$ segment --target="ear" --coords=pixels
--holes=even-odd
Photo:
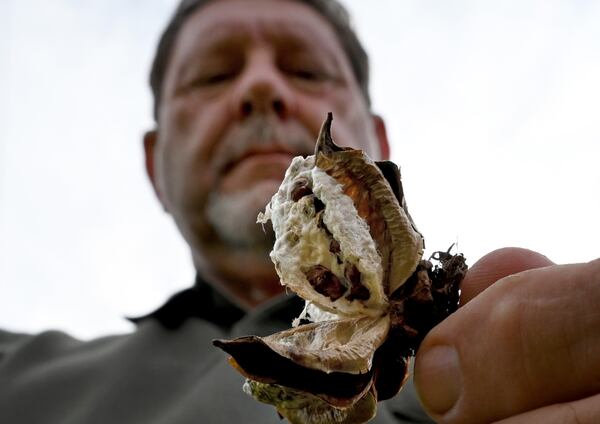
[[[376,114],[372,114],[372,118],[376,136],[377,136],[378,142],[379,147],[381,155],[381,160],[389,160],[390,156],[390,148],[386,130],[385,123],[382,117]]]
[[[150,130],[145,133],[143,137],[143,141],[145,157],[145,167],[147,175],[153,187],[155,193],[157,197],[163,206],[163,209],[165,209],[163,198],[158,184],[155,175],[155,171],[154,154],[156,145],[158,138],[158,130]]]

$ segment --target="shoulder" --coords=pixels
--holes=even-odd
[[[22,344],[25,343],[34,336],[28,334],[22,333],[11,332],[6,330],[0,329],[0,361],[9,352],[15,349]]]

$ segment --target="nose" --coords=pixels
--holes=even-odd
[[[273,115],[281,119],[286,119],[292,109],[293,97],[290,88],[287,83],[285,77],[276,65],[275,59],[265,52],[258,52],[247,59],[242,77],[239,81],[233,101],[233,106],[239,118],[244,119],[256,115]]]

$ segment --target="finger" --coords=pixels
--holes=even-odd
[[[435,419],[445,423],[489,422],[548,405],[583,398],[600,392],[600,271],[600,259],[590,263],[546,267],[527,271],[504,278],[491,286],[432,330],[425,339],[417,355],[415,366],[415,381],[418,392],[426,409]]]
[[[575,401],[552,405],[531,411],[503,420],[497,422],[494,424],[529,424],[533,423],[556,424],[595,424],[600,422],[600,394],[584,399]]]
[[[543,267],[555,264],[545,256],[541,254],[527,249],[511,247],[496,250],[486,255],[476,262],[469,270],[461,286],[461,304],[465,304],[492,284],[504,277],[530,269]]]

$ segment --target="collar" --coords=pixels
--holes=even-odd
[[[169,298],[166,303],[155,311],[146,315],[140,317],[126,318],[130,321],[138,325],[144,321],[152,318],[157,320],[167,329],[177,329],[186,320],[193,317],[202,319],[210,322],[224,329],[230,329],[233,325],[244,317],[245,311],[233,303],[215,289],[197,274],[195,283],[193,287],[180,291]]]

